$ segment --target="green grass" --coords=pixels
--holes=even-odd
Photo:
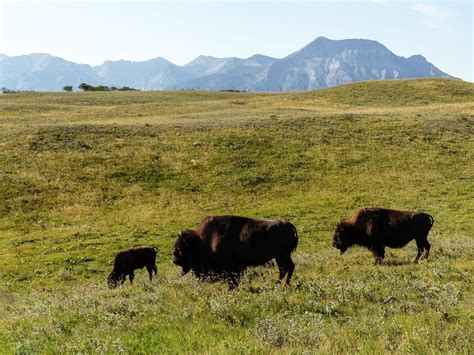
[[[122,92],[10,94],[0,96],[0,349],[5,353],[140,352],[216,352],[220,353],[253,352],[472,352],[473,335],[474,183],[474,84],[454,80],[428,79],[361,83],[306,93],[265,94],[204,92]],[[182,278],[171,260],[171,247],[178,231],[196,226],[205,215],[236,214],[259,218],[287,219],[297,226],[300,240],[294,259],[297,267],[291,288],[274,287],[277,269],[249,268],[238,290],[230,293],[224,283],[200,283],[190,275]],[[355,247],[342,257],[330,246],[335,223],[367,205],[420,210],[432,214],[436,220],[430,235],[432,250],[430,262],[410,263],[417,253],[414,243],[400,250],[388,249],[385,264],[377,268],[369,251]],[[142,245],[159,246],[158,277],[150,287],[145,271],[138,272],[135,285],[109,290],[105,282],[115,253],[120,249]]]

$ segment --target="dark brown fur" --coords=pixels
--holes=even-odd
[[[181,266],[183,275],[191,270],[196,277],[203,279],[227,279],[230,290],[237,286],[246,267],[251,266],[264,265],[275,258],[280,272],[278,283],[287,275],[286,284],[289,284],[294,270],[294,264],[291,258],[291,254],[296,248],[298,239],[296,228],[289,222],[250,219],[245,217],[231,216],[206,217],[198,227],[196,231],[188,230],[181,232],[175,242],[173,255],[175,264]]]
[[[396,248],[400,248],[404,246],[414,239],[417,243],[418,253],[415,259],[417,263],[424,250],[425,252],[425,257],[428,258],[430,249],[430,244],[427,239],[428,234],[434,222],[433,217],[426,213],[407,211],[400,211],[381,208],[365,208],[357,212],[351,220],[346,220],[342,221],[337,225],[333,240],[333,246],[340,250],[342,255],[350,246],[357,245],[366,247],[371,250],[376,260],[376,264],[381,263],[384,258],[385,252],[385,247]]]
[[[157,274],[156,258],[157,248],[153,247],[140,247],[119,252],[115,257],[113,269],[108,278],[108,284],[111,286],[116,286],[119,282],[123,284],[128,274],[130,282],[133,285],[134,274],[134,270],[146,267],[149,274],[150,283],[152,280],[152,276],[153,272]]]

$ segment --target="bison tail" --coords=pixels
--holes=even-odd
[[[291,247],[291,252],[294,252],[296,250],[298,243],[298,235],[296,227],[292,224],[290,223],[291,226],[293,230],[294,234],[293,245]]]
[[[434,218],[430,215],[428,214],[426,215],[430,218],[431,224],[432,227],[434,223]]]

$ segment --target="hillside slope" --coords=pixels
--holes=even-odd
[[[1,94],[0,98],[0,349],[6,353],[405,353],[472,353],[473,321],[474,226],[472,222],[474,179],[474,84],[442,79],[358,83],[306,93],[261,94],[195,91]],[[204,216],[230,214],[291,221],[298,228],[299,244],[293,256],[296,268],[290,288],[275,286],[277,267],[249,268],[237,290],[230,293],[224,283],[202,283],[190,275],[182,276],[172,261],[172,246],[179,231],[196,226]],[[402,249],[387,249],[384,265],[376,266],[369,250],[355,247],[342,256],[330,245],[336,224],[367,205],[428,212],[436,219],[428,239],[432,245],[430,259],[413,264],[417,246],[412,242]],[[147,271],[138,269],[133,287],[128,283],[114,290],[105,285],[116,251],[141,245],[158,246],[158,277],[149,285]]]
[[[416,79],[385,81],[369,81],[342,85],[338,87],[295,94],[293,98],[304,100],[326,100],[330,105],[341,104],[352,106],[414,106],[441,103],[451,103],[472,102],[474,98],[474,84],[459,80],[434,78],[436,79]]]

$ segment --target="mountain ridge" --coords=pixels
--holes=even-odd
[[[354,39],[334,40],[323,37],[318,37],[302,48],[282,58],[275,58],[261,54],[255,54],[247,58],[229,57],[222,58],[200,55],[185,65],[179,66],[162,57],[153,58],[145,61],[115,60],[106,60],[100,65],[93,66],[75,63],[46,53],[33,53],[29,55],[15,56],[0,55],[0,87],[16,90],[61,91],[64,85],[72,85],[76,88],[82,81],[92,85],[127,86],[143,90],[181,89],[263,91],[304,91],[334,86],[346,83],[370,80],[434,77],[453,77],[439,69],[419,53],[406,58],[395,54],[384,45],[377,41],[365,39]]]

